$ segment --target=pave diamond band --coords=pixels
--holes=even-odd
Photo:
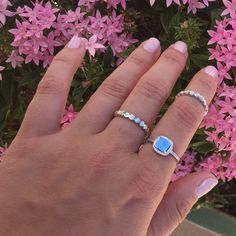
[[[177,94],[176,98],[177,98],[181,96],[187,95],[188,96],[194,97],[196,99],[203,105],[204,109],[204,116],[206,116],[208,112],[209,109],[208,106],[206,99],[201,94],[197,92],[195,92],[191,90],[184,90]]]
[[[128,119],[133,122],[137,125],[143,129],[147,136],[149,133],[149,128],[144,121],[140,118],[126,111],[119,110],[114,113],[115,118],[116,117],[121,117],[127,119]]]
[[[180,158],[173,150],[174,145],[172,140],[171,140],[165,136],[159,136],[154,140],[149,138],[147,141],[150,143],[153,143],[153,148],[155,152],[163,156],[168,156],[169,154],[173,156],[176,160],[178,163],[180,160]]]

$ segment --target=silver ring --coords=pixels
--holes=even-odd
[[[178,162],[180,161],[180,157],[173,151],[174,144],[173,141],[165,136],[159,136],[154,140],[149,138],[147,141],[150,143],[153,143],[153,148],[155,152],[163,156],[168,156],[169,154],[173,156],[176,160]]]
[[[140,118],[126,111],[119,110],[114,113],[115,118],[116,117],[121,117],[129,120],[133,122],[141,128],[143,129],[146,134],[147,135],[148,135],[150,130],[146,123]]]
[[[196,99],[203,105],[204,109],[204,116],[206,116],[208,112],[209,109],[208,106],[206,99],[203,97],[205,96],[203,96],[197,92],[195,92],[191,90],[185,90],[180,92],[179,92],[176,97],[177,98],[181,96],[187,95],[188,96],[194,97]]]

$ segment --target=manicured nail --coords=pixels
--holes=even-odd
[[[160,47],[160,41],[158,39],[154,38],[150,38],[150,39],[146,41],[143,47],[145,50],[151,53],[153,53],[157,51]]]
[[[206,73],[213,77],[217,79],[218,77],[218,70],[213,66],[207,66],[204,70]]]
[[[174,45],[173,43],[173,47],[180,52],[184,54],[186,54],[188,50],[188,48],[186,43],[182,41],[177,41]]]
[[[209,178],[207,179],[200,184],[196,189],[195,191],[198,198],[200,198],[209,192],[218,184],[218,180],[213,178]]]
[[[79,48],[81,43],[81,39],[77,36],[73,36],[71,40],[70,41],[67,46],[69,48],[73,48],[71,49],[75,48]]]

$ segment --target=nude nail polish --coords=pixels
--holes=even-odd
[[[160,47],[160,41],[158,39],[154,38],[150,38],[150,39],[146,41],[143,47],[147,52],[153,53],[157,51]]]
[[[78,48],[79,48],[81,44],[81,39],[77,36],[76,35],[72,37],[67,46],[69,48],[73,48],[71,49]]]
[[[216,78],[217,80],[218,76],[218,70],[213,66],[207,66],[204,70],[204,72],[208,74],[214,78]]]
[[[209,178],[204,181],[198,186],[197,187],[195,191],[196,194],[198,198],[200,198],[209,192],[218,184],[218,180],[214,178]]]
[[[177,41],[176,43],[172,45],[173,47],[174,48],[180,52],[184,54],[186,54],[188,50],[188,47],[186,43],[182,41]]]

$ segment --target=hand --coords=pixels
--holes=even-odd
[[[169,185],[171,176],[176,166],[176,160],[170,155],[166,157],[156,154],[149,142],[139,149],[144,140],[144,131],[132,122],[120,117],[113,117],[114,112],[119,109],[128,111],[139,116],[150,126],[168,97],[187,60],[187,47],[182,41],[172,45],[160,55],[161,50],[158,39],[151,39],[141,44],[118,69],[111,74],[90,99],[73,122],[66,128],[61,130],[60,125],[73,75],[82,62],[85,50],[82,40],[75,36],[65,48],[56,56],[37,89],[36,93],[27,110],[22,126],[7,152],[5,161],[1,164],[0,179],[0,235],[43,236],[105,235],[120,236],[165,236],[170,234],[184,218],[198,198],[210,190],[218,182],[212,174],[205,172],[192,174]],[[173,139],[175,152],[182,157],[203,117],[203,107],[199,101],[189,96],[182,96],[175,101],[151,133],[150,137],[155,138],[161,134]],[[216,77],[217,73],[213,67],[207,67],[196,74],[187,88],[203,95],[209,103],[213,97],[217,87]]]

